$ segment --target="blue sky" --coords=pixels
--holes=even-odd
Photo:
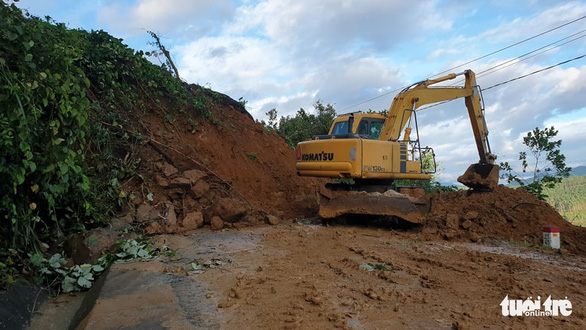
[[[497,0],[489,1],[442,0],[418,1],[390,0],[324,0],[320,1],[300,0],[231,1],[227,0],[142,0],[122,1],[100,0],[21,0],[18,6],[37,16],[48,16],[73,28],[106,30],[135,49],[152,50],[146,30],[157,32],[171,53],[184,80],[210,87],[238,99],[242,97],[248,101],[249,110],[256,119],[266,119],[265,112],[275,107],[281,115],[293,115],[300,107],[310,111],[315,100],[333,104],[339,112],[388,109],[395,94],[389,92],[492,52],[586,15],[586,1]],[[486,114],[492,148],[501,161],[514,161],[523,149],[522,138],[532,128],[555,124],[563,141],[562,150],[570,166],[586,165],[586,57],[485,92]],[[478,76],[478,83],[485,88],[586,53],[586,18],[524,43],[454,70],[471,69],[478,73],[500,63],[512,60],[512,65],[490,74]],[[463,101],[457,100],[419,113],[422,144],[434,147],[442,168],[441,181],[452,182],[468,165],[478,160]],[[516,57],[572,35],[577,39],[520,62]],[[375,100],[354,107],[350,106],[378,96]]]

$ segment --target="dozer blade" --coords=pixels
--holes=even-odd
[[[415,224],[423,224],[425,215],[429,212],[430,207],[428,201],[424,199],[415,199],[403,194],[398,193],[393,191],[389,191],[383,194],[379,193],[353,192],[350,191],[346,192],[337,192],[320,195],[320,205],[319,216],[325,219],[329,219],[348,214],[372,215],[387,216],[394,216]]]
[[[456,179],[461,183],[473,189],[484,190],[494,190],[498,186],[499,174],[500,166],[489,164],[471,164],[464,174]]]

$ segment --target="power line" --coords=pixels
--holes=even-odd
[[[586,29],[569,36],[558,40],[529,52],[512,59],[506,61],[477,73],[477,78],[485,76],[501,70],[503,69],[527,60],[536,56],[555,49],[572,42],[580,39],[586,37],[586,34],[567,41],[563,43],[559,44],[558,43],[580,34],[586,32]],[[465,80],[460,80],[454,84],[459,84]],[[553,45],[557,45],[556,46],[545,49],[546,48]],[[531,56],[527,55],[534,54]]]
[[[586,15],[561,25],[548,30],[533,36],[520,41],[513,44],[492,52],[467,62],[454,67],[436,74],[430,77],[431,78],[451,71],[458,68],[477,61],[500,52],[531,40],[543,35],[561,28],[568,25],[576,22],[585,18],[586,18]]]
[[[479,60],[503,51],[528,41],[576,22],[586,18],[586,15],[585,15],[578,18],[543,32],[510,45],[477,58],[431,76],[428,79],[453,70],[468,64],[475,62]],[[355,107],[372,101],[403,89],[409,86],[405,86],[403,87],[397,88],[390,91],[352,105],[339,110],[341,114],[344,111]],[[566,39],[586,31],[586,30],[582,30],[567,37],[559,40],[551,44],[542,47],[533,51],[517,57],[517,59],[549,46],[558,42]],[[487,71],[509,62],[509,61],[488,69],[482,72],[483,73]],[[432,106],[436,106],[443,103],[440,103]],[[580,38],[575,38],[573,41]],[[565,44],[572,41],[564,43]]]
[[[563,61],[553,65],[543,68],[521,76],[499,83],[483,89],[485,91],[507,84],[514,81],[519,80],[538,73],[549,70],[553,68],[557,67],[570,62],[586,57],[586,53],[585,55],[578,56],[568,60]],[[444,101],[418,109],[417,111],[419,111],[438,106],[452,101],[456,99],[456,98]]]
[[[585,55],[578,56],[574,58],[564,61],[536,71],[517,77],[501,83],[496,84],[487,88],[483,89],[485,91],[496,87],[501,86],[520,79],[539,73],[570,62],[586,57],[586,53]]]
[[[539,48],[532,51],[489,68],[478,73],[476,75],[477,78],[483,77],[499,71],[506,68],[520,63],[536,56],[555,49],[559,47],[569,43],[580,39],[586,37],[586,35],[583,35],[570,40],[548,49],[542,50],[545,48],[556,44],[562,41],[582,33],[586,31],[586,29],[571,35]],[[457,81],[453,84],[457,85],[465,81],[462,78],[462,80]],[[526,56],[533,53],[536,53],[531,56],[525,57]],[[540,52],[536,51],[543,50]]]
[[[385,93],[374,97],[370,99],[357,103],[347,107],[340,110],[340,112],[350,109],[359,105],[361,105],[370,102],[374,100],[385,96],[398,91],[406,87],[400,87],[402,88],[398,88]]]

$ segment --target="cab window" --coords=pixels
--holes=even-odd
[[[363,138],[370,139],[377,139],[380,135],[384,122],[384,119],[372,118],[363,118],[360,122],[358,128],[358,135]]]
[[[348,133],[348,121],[344,121],[342,122],[337,122],[334,127],[331,135],[346,134]]]
[[[384,120],[379,120],[381,121],[372,121],[370,127],[370,139],[378,139],[380,135],[384,122]]]
[[[360,123],[359,124],[358,131],[358,135],[368,138],[369,134],[369,121],[366,119],[362,119]]]

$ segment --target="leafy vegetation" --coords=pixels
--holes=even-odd
[[[522,173],[533,173],[529,179],[524,179],[517,173],[516,173],[508,162],[500,163],[502,173],[501,178],[506,179],[508,183],[515,182],[528,191],[543,201],[547,198],[545,191],[546,188],[553,188],[557,184],[561,182],[563,178],[568,177],[571,170],[565,163],[565,156],[560,152],[561,140],[553,140],[557,135],[558,131],[553,126],[542,130],[537,127],[523,138],[524,143],[529,150],[533,158],[527,158],[527,152],[523,151],[519,153],[519,159],[522,163]]]
[[[67,262],[66,258],[57,252],[47,259],[40,253],[32,254],[30,258],[30,265],[34,273],[33,279],[36,284],[41,285],[45,285],[51,289],[67,293],[71,292],[82,291],[91,288],[95,279],[112,263],[119,263],[139,259],[150,259],[160,254],[165,248],[161,249],[157,249],[150,246],[144,239],[132,240],[119,241],[117,250],[113,253],[107,253],[100,257],[95,264],[90,264],[74,265],[70,267],[65,266]]]
[[[336,112],[332,104],[323,105],[319,100],[314,103],[315,114],[308,113],[302,108],[297,112],[295,116],[283,116],[277,122],[278,114],[277,109],[273,109],[267,112],[268,122],[260,122],[269,130],[274,130],[284,137],[287,142],[291,147],[295,147],[300,142],[310,138],[315,135],[320,135],[327,134],[333,121],[336,116]]]
[[[252,152],[246,152],[245,154],[249,159],[254,160],[258,160],[258,155],[257,157],[256,153]]]
[[[567,220],[576,225],[585,226],[586,228],[586,175],[581,176],[572,176],[562,179],[562,181],[553,188],[545,188],[544,190],[547,196],[546,201],[551,205]]]
[[[31,16],[14,5],[0,1],[0,127],[0,219],[0,285],[9,283],[14,276],[32,262],[28,257],[40,252],[40,246],[58,245],[69,236],[103,224],[124,204],[126,196],[121,190],[121,183],[134,175],[142,161],[133,152],[134,145],[147,142],[141,134],[130,134],[126,128],[130,125],[137,125],[146,111],[162,111],[161,99],[165,98],[167,107],[174,110],[167,117],[170,126],[175,115],[188,115],[193,132],[198,125],[194,117],[212,118],[204,97],[194,97],[192,90],[164,69],[149,62],[142,51],[136,52],[104,31],[71,30],[47,17],[43,19]],[[88,276],[83,269],[82,277]]]

